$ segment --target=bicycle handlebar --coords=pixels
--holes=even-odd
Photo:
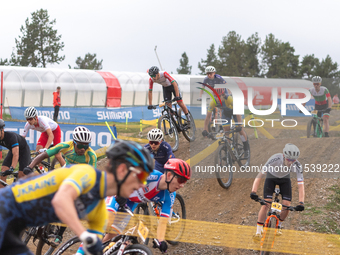
[[[256,200],[255,201],[260,203],[261,205],[272,204],[273,202],[274,201],[269,201],[262,199],[259,198]],[[282,206],[286,208],[286,210],[292,211],[296,211],[296,207],[290,206],[289,206],[282,204]]]

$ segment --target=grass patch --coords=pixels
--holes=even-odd
[[[337,185],[334,185],[328,189],[334,192],[334,194],[330,195],[329,198],[331,201],[324,207],[328,210],[335,211],[340,211],[340,187]]]

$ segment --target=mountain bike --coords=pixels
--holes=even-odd
[[[223,136],[220,139],[219,144],[219,148],[217,149],[217,153],[215,153],[215,165],[221,167],[215,171],[218,182],[222,188],[228,189],[232,183],[233,175],[233,169],[232,167],[234,162],[237,162],[240,167],[244,166],[249,166],[250,162],[250,150],[249,152],[249,156],[247,157],[244,156],[245,152],[244,150],[244,146],[240,138],[239,132],[239,128],[234,126],[230,128],[230,131],[223,132]],[[211,133],[207,136],[215,141],[216,138],[216,133]]]
[[[261,250],[260,254],[263,255],[268,255],[270,254],[270,250],[273,248],[278,228],[280,215],[283,209],[282,210],[283,206],[285,209],[283,210],[295,211],[295,207],[289,206],[284,205],[280,203],[279,197],[280,193],[280,189],[279,188],[275,188],[275,195],[273,201],[268,201],[259,198],[257,201],[258,202],[262,205],[265,205],[270,204],[271,206],[264,224],[264,232],[263,232],[260,244],[261,244]]]
[[[158,108],[156,106],[163,107],[162,114],[158,120],[158,128],[162,130],[164,134],[164,140],[169,143],[174,153],[179,147],[179,133],[182,132],[187,141],[191,142],[195,140],[195,134],[196,128],[194,120],[189,110],[190,121],[190,125],[187,119],[182,117],[182,111],[181,107],[177,112],[177,103],[172,104],[176,100],[172,100],[166,101],[158,105],[153,105],[153,109]],[[168,104],[171,104],[175,107],[175,110],[168,106]]]
[[[128,254],[139,255],[137,254],[146,255],[153,255],[152,251],[146,246],[138,243],[137,236],[145,240],[149,232],[148,228],[144,225],[143,220],[138,220],[134,226],[128,230],[122,235],[118,235],[110,240],[103,243],[103,255],[117,255]],[[81,242],[77,236],[70,239],[61,246],[58,249],[53,255],[70,254],[75,254],[79,247]],[[121,208],[123,207],[119,208],[128,213],[132,216],[135,216],[128,207]]]
[[[221,119],[222,117],[222,110],[216,107],[215,107],[212,112],[211,118],[208,127],[208,131],[209,133],[213,132],[220,133],[218,132],[223,132],[223,126],[219,124],[214,123],[216,118],[217,119]]]
[[[185,223],[180,219],[186,219],[186,212],[185,203],[183,198],[180,194],[176,194],[175,201],[170,214],[171,214],[167,227],[167,231],[171,238],[171,240],[166,240],[169,244],[173,245],[177,245],[179,240],[184,232],[185,228]],[[160,215],[162,210],[163,202],[148,202],[146,203],[141,203],[136,207],[135,212],[137,214],[149,215],[154,216],[160,217]],[[154,217],[148,218],[148,219],[154,222],[149,222],[150,225],[153,226],[153,229],[149,231],[157,232],[158,220],[154,221]],[[143,244],[147,245],[149,241],[147,238]],[[165,238],[167,239],[167,235]]]
[[[322,116],[325,111],[326,110],[315,110],[310,113],[313,115],[312,119],[308,122],[307,127],[307,138],[314,137],[321,138],[324,136],[323,129],[323,120]],[[321,117],[319,117],[318,118],[317,113],[320,112],[322,113]]]

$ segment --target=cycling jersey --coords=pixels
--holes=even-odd
[[[23,132],[22,136],[26,137],[27,134],[30,128],[31,129],[41,132],[41,133],[46,132],[47,129],[51,129],[52,132],[58,128],[58,124],[51,119],[45,116],[37,116],[38,121],[37,125],[30,125],[29,122],[27,122],[24,128],[24,132]]]
[[[284,157],[282,153],[277,153],[270,157],[263,167],[262,168],[262,173],[269,173],[273,176],[277,178],[290,178],[290,172],[296,172],[297,175],[297,179],[298,183],[303,183],[303,171],[302,166],[300,162],[296,160],[288,169],[288,167],[284,165]]]
[[[216,74],[215,74],[213,79],[209,79],[208,77],[205,77],[203,82],[209,85],[214,88],[216,84],[226,84],[226,82],[220,75]]]
[[[309,89],[310,92],[313,97],[314,97],[315,101],[315,105],[323,105],[328,104],[327,99],[330,95],[329,91],[326,87],[322,86],[320,86],[320,90],[321,91],[317,92],[314,87]]]
[[[12,157],[13,159],[12,149],[18,146],[19,148],[19,171],[21,171],[30,163],[31,159],[30,153],[30,149],[27,143],[25,138],[16,133],[5,131],[4,134],[4,138],[0,141],[0,145],[7,148],[9,151],[6,157],[3,162],[3,166],[11,167],[12,165]]]
[[[149,80],[149,90],[152,90],[153,88],[153,84],[156,83],[160,84],[164,87],[166,87],[171,86],[174,81],[175,83],[175,81],[168,73],[164,71],[161,71],[159,72],[160,78],[155,81],[150,77]]]
[[[68,168],[61,168],[48,173],[20,180],[9,186],[0,190],[0,254],[5,251],[12,251],[15,247],[10,246],[9,243],[13,243],[7,233],[11,232],[15,232],[15,237],[19,238],[20,232],[27,226],[40,226],[55,222],[60,222],[55,212],[51,202],[59,188],[64,185],[70,185],[76,190],[78,197],[75,202],[76,211],[80,219],[87,219],[90,231],[99,235],[103,235],[105,231],[108,217],[104,199],[106,196],[106,181],[107,177],[106,172],[98,170],[88,165],[82,164],[74,165]]]
[[[214,99],[216,100],[216,104],[214,100],[211,100],[211,101],[208,108],[208,112],[212,112],[214,109],[216,107],[224,109],[227,111],[231,111],[233,108],[233,100],[232,96],[227,94],[226,97],[220,97],[222,102],[222,106],[221,107],[220,103],[218,99]]]
[[[155,167],[154,169],[164,173],[165,169],[164,170],[164,165],[168,160],[170,158],[175,158],[175,156],[172,151],[171,147],[167,142],[163,141],[162,141],[157,151],[153,151],[150,145],[150,144],[145,145],[144,147],[151,152],[151,153],[154,157],[155,161]]]
[[[74,142],[72,141],[69,141],[61,143],[51,148],[46,151],[49,157],[55,155],[59,152],[61,152],[65,157],[66,165],[73,164],[88,164],[94,167],[96,167],[97,163],[97,158],[96,154],[93,150],[93,149],[89,147],[85,152],[84,155],[79,155],[75,152],[74,147]]]

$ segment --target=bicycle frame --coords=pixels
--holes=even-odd
[[[175,106],[175,110],[172,109],[172,107],[170,107],[166,104],[171,103],[173,102],[171,101],[168,101],[164,102],[164,105],[162,104],[158,106],[163,107],[164,107],[162,111],[162,115],[168,116],[172,121],[175,125],[176,128],[178,132],[182,132],[184,130],[182,125],[181,124],[181,119],[183,119],[182,117],[178,115],[177,110],[177,104],[172,104]],[[174,118],[175,115],[177,119]]]

